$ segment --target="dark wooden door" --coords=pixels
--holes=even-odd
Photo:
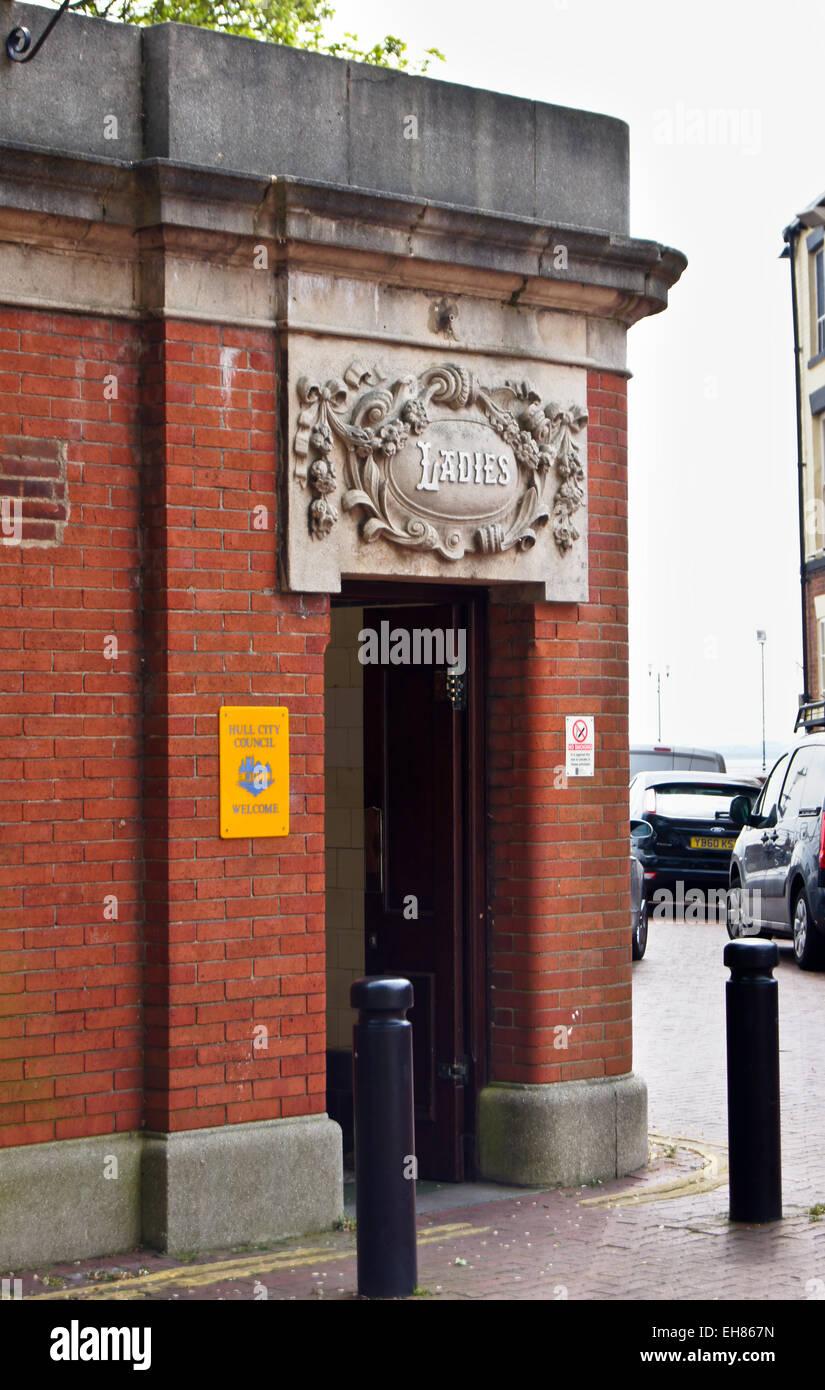
[[[456,1182],[464,1177],[464,1093],[468,1078],[464,1069],[464,899],[465,895],[464,748],[462,698],[467,681],[447,680],[446,666],[377,664],[364,667],[365,765],[365,965],[368,974],[396,974],[410,978],[414,988],[413,1031],[416,1142],[419,1177]],[[380,633],[383,621],[391,633],[400,629],[456,630],[462,618],[459,605],[367,608],[363,625]]]

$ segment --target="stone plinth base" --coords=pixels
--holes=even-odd
[[[17,1146],[0,1150],[0,1269],[6,1270],[117,1253],[141,1243],[173,1253],[260,1242],[329,1228],[344,1213],[341,1128],[324,1115],[203,1129],[167,1135],[135,1133]]]
[[[142,1167],[142,1229],[144,1242],[155,1248],[175,1253],[246,1243],[261,1243],[328,1228],[343,1215],[343,1180],[341,1128],[326,1116],[312,1116],[146,1136]]]
[[[140,1163],[143,1140],[141,1134],[126,1134],[31,1144],[0,1149],[0,1271],[116,1253],[133,1247],[140,1242]]]
[[[481,1092],[478,1116],[479,1171],[484,1179],[524,1186],[570,1186],[624,1175],[643,1166],[647,1160],[647,1087],[642,1079],[633,1074],[613,1078],[540,1085],[494,1082]]]

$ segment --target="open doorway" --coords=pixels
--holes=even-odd
[[[327,1031],[328,1111],[343,1126],[345,1155],[352,1148],[352,1108],[350,984],[361,974],[402,974],[413,982],[415,1004],[412,1010],[417,1153],[420,1177],[455,1182],[475,1175],[475,1103],[488,1071],[484,731],[484,594],[403,585],[352,586],[333,602],[331,638],[325,662]]]

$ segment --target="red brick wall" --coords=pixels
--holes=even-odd
[[[626,382],[621,376],[588,373],[589,603],[585,605],[494,602],[490,605],[489,746],[491,835],[493,1076],[494,1080],[541,1083],[623,1074],[631,1069],[631,974],[629,894]],[[565,763],[565,716],[576,712],[596,715],[596,777],[559,787]],[[553,1030],[560,1025],[571,1029],[563,1048],[564,1034]]]
[[[5,777],[0,828],[0,1144],[17,1144],[136,1128],[177,1129],[324,1111],[323,838],[323,651],[328,639],[328,600],[277,595],[273,343],[270,335],[179,323],[124,324],[88,317],[0,311],[0,435],[10,441],[2,453],[0,493],[21,504],[22,544],[0,544],[0,588],[9,619],[0,627],[0,747]],[[218,836],[218,709],[233,702],[289,704],[291,719],[291,835],[286,839],[221,841]],[[103,916],[107,893],[118,896],[116,921]],[[254,1049],[253,1028],[268,1028],[268,1048]],[[103,657],[106,636],[118,640],[117,659]],[[256,529],[253,507],[266,506],[263,529]]]
[[[0,495],[21,508],[21,541],[0,544],[0,587],[7,619],[0,627],[0,749],[5,781],[0,820],[0,1144],[15,1144],[146,1127],[163,1131],[324,1111],[323,653],[329,636],[329,598],[279,594],[276,566],[275,361],[271,334],[168,321],[137,325],[88,317],[0,310]],[[586,605],[491,603],[490,753],[494,938],[494,1075],[499,1080],[553,1081],[626,1072],[630,1066],[630,962],[627,863],[627,663],[625,382],[593,373],[589,382],[590,602]],[[289,704],[291,731],[291,835],[285,839],[219,840],[217,712],[226,703]],[[564,757],[564,714],[591,711],[597,718],[597,777],[566,789],[553,786]],[[566,1050],[554,1046],[555,1024],[573,1025]],[[253,1046],[259,1025],[268,1029],[268,1047]]]
[[[146,1127],[166,1131],[325,1111],[323,905],[323,653],[329,637],[329,598],[277,594],[274,524],[276,514],[274,349],[270,333],[168,322],[153,329],[147,347],[145,386],[147,686],[146,719],[147,872]],[[290,836],[222,841],[218,836],[218,709],[231,704],[288,704],[290,711]],[[268,1028],[268,1048],[255,1050],[253,1029]],[[254,529],[254,507],[266,507],[266,529]]]
[[[3,771],[0,834],[0,1146],[110,1132],[139,1126],[141,1110],[141,845],[139,703],[140,611],[138,531],[139,483],[136,406],[138,339],[135,325],[84,317],[0,309],[0,494],[20,503],[22,544],[7,536],[0,539],[0,755]],[[104,653],[106,637],[117,639],[117,658]]]

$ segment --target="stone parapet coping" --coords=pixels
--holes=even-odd
[[[175,301],[172,289],[176,277],[157,268],[183,262],[232,271],[233,288],[209,301],[210,320],[280,327],[288,316],[278,305],[274,274],[262,275],[252,262],[263,246],[269,271],[307,269],[429,291],[471,294],[517,307],[581,313],[625,327],[666,307],[668,291],[687,265],[683,254],[648,240],[396,195],[291,178],[264,178],[155,159],[133,162],[68,154],[8,143],[0,146],[0,301],[139,318],[147,314],[203,317],[206,311],[194,301]]]

